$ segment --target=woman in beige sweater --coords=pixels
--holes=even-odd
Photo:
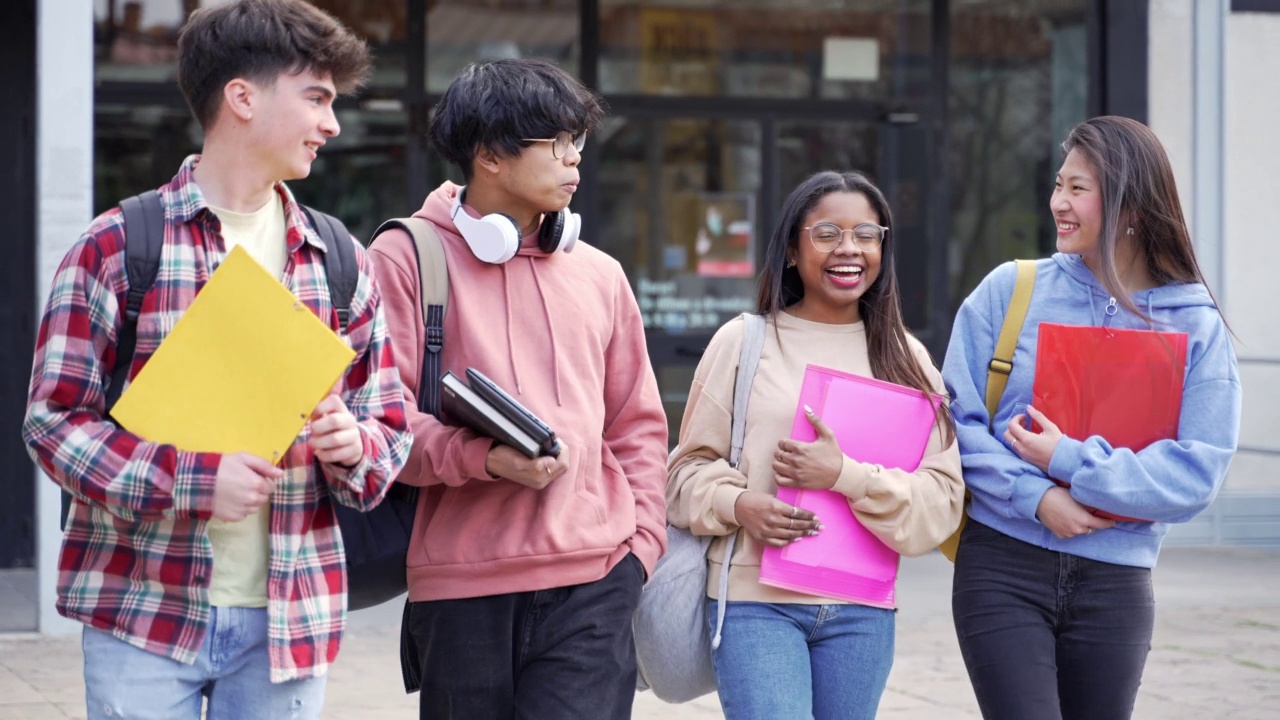
[[[766,337],[750,396],[742,461],[736,470],[729,463],[734,379],[742,340],[744,322],[738,318],[719,329],[698,366],[681,426],[679,445],[669,464],[668,517],[670,524],[716,538],[709,550],[708,596],[715,598],[727,537],[737,532],[721,643],[713,658],[719,694],[727,719],[874,718],[892,663],[895,611],[783,590],[761,584],[759,574],[763,546],[784,546],[824,531],[820,518],[775,498],[778,486],[834,490],[847,496],[854,516],[891,548],[905,555],[919,555],[937,547],[959,524],[963,498],[961,464],[949,415],[943,405],[920,466],[913,472],[863,463],[843,455],[830,433],[811,415],[820,438],[811,444],[788,439],[806,364],[811,363],[945,395],[942,380],[922,345],[904,329],[894,267],[892,217],[883,193],[860,173],[819,172],[790,193],[768,248],[757,310],[767,317]]]

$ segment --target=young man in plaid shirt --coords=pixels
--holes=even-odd
[[[85,624],[83,640],[88,718],[200,718],[205,697],[210,718],[319,718],[327,667],[335,660],[345,623],[345,573],[332,502],[368,509],[381,501],[412,445],[380,301],[365,253],[356,245],[359,276],[345,337],[357,355],[346,375],[322,402],[278,466],[245,453],[206,453],[145,441],[109,420],[105,400],[123,321],[128,288],[121,212],[115,208],[95,219],[57,271],[38,337],[24,435],[38,465],[74,497],[59,563],[58,612]],[[164,248],[154,287],[142,303],[130,378],[144,365],[233,246],[240,244],[325,322],[337,325],[324,271],[324,245],[282,181],[306,178],[320,146],[340,131],[331,102],[361,83],[371,64],[366,45],[331,17],[300,0],[238,0],[193,12],[179,38],[179,83],[206,136],[202,153],[185,161],[174,180],[159,189],[165,216]]]

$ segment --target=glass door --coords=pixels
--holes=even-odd
[[[928,137],[922,124],[897,125],[883,120],[822,121],[645,116],[638,116],[611,117],[593,140],[598,143],[597,226],[590,239],[621,262],[630,277],[644,319],[650,353],[665,404],[673,442],[696,365],[715,330],[740,313],[755,310],[760,263],[786,195],[808,175],[821,170],[859,170],[883,187],[894,209],[902,280],[911,291],[905,299],[908,317],[923,324],[927,309],[926,284]]]

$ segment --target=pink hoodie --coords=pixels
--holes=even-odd
[[[407,564],[411,601],[466,598],[552,588],[599,580],[630,551],[651,572],[664,549],[667,423],[648,356],[641,317],[624,272],[615,260],[581,241],[568,255],[522,247],[514,259],[498,266],[476,260],[448,215],[457,186],[447,182],[428,196],[417,216],[433,222],[442,238],[450,277],[442,366],[463,378],[468,367],[479,369],[549,424],[567,448],[570,470],[541,491],[487,475],[484,461],[493,441],[416,411],[425,332],[421,311],[417,262],[411,239],[402,231],[385,232],[371,248],[415,442],[398,481],[422,487]]]

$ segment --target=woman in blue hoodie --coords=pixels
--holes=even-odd
[[[1016,266],[1010,262],[994,270],[964,302],[957,316],[944,366],[971,502],[957,553],[953,589],[953,614],[960,647],[984,717],[1037,720],[1130,718],[1150,644],[1155,616],[1151,572],[1169,523],[1185,522],[1207,507],[1220,487],[1237,444],[1241,390],[1229,331],[1202,277],[1180,206],[1170,163],[1158,138],[1143,124],[1120,117],[1098,117],[1075,126],[1063,144],[1066,154],[1050,203],[1057,230],[1057,254],[1037,262],[1034,290],[1014,355],[1013,369],[993,419],[984,406],[988,367],[1015,285]],[[1113,447],[1100,437],[1067,437],[1035,407],[1022,408],[1032,398],[1038,330],[1041,322],[1185,332],[1189,338],[1178,436],[1137,451]],[[1090,513],[1096,507],[1118,516],[1146,518],[1152,522],[1115,522]],[[1041,431],[1026,430],[1027,414]]]

